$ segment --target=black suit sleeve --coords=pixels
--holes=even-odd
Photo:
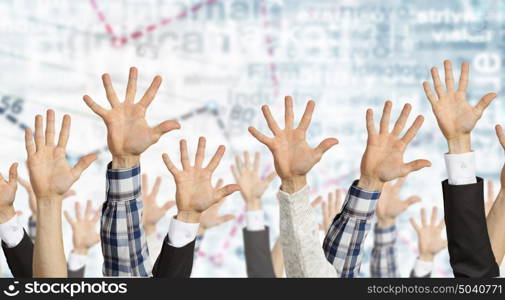
[[[244,247],[246,264],[247,274],[249,278],[276,278],[273,266],[272,258],[270,249],[269,232],[268,226],[263,231],[249,231],[244,228],[243,231]]]
[[[179,248],[168,245],[169,239],[168,235],[164,239],[162,248],[154,266],[152,273],[155,278],[189,278],[192,271],[194,254],[195,240],[183,247]]]
[[[14,278],[32,278],[33,247],[33,243],[31,239],[24,230],[24,235],[20,243],[16,246],[12,248],[8,248],[6,244],[2,241],[2,246],[7,263]]]
[[[450,185],[446,179],[442,183],[444,203],[445,219],[448,241],[448,248],[450,256],[450,263],[455,277],[470,277],[475,278],[494,277],[499,276],[499,269],[492,251],[491,245],[488,234],[484,206],[484,197],[483,182],[482,178],[477,178],[477,183],[473,184],[459,185]]]

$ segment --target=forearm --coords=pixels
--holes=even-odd
[[[284,275],[284,265],[282,249],[280,238],[278,238],[275,243],[273,248],[271,252],[272,256],[272,261],[275,274],[276,278],[282,278]]]
[[[505,252],[505,219],[503,216],[503,212],[505,212],[505,189],[502,188],[499,193],[493,206],[487,217],[487,226],[488,230],[493,253],[495,257],[496,261],[499,265],[502,263]]]
[[[37,216],[38,223],[36,240],[34,248],[33,269],[33,277],[67,277],[67,265],[64,252],[63,243],[61,215],[61,199],[50,199],[52,200],[39,201]]]

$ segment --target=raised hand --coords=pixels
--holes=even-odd
[[[495,129],[496,131],[497,136],[501,145],[505,152],[505,134],[501,125],[496,125]],[[505,188],[505,163],[502,169],[500,180],[502,189]]]
[[[55,115],[53,110],[48,110],[45,135],[43,131],[43,116],[37,115],[35,119],[35,136],[33,137],[31,129],[26,129],[25,134],[26,151],[28,155],[27,164],[31,183],[31,187],[39,205],[40,202],[53,201],[61,202],[65,197],[69,191],[72,184],[79,178],[82,173],[96,158],[96,154],[90,154],[82,157],[75,166],[70,166],[67,161],[65,155],[65,150],[69,136],[71,119],[69,115],[64,116],[57,145],[54,140],[55,132]]]
[[[361,161],[361,175],[358,186],[367,190],[381,190],[385,182],[401,177],[405,177],[410,173],[432,165],[428,160],[420,159],[412,161],[408,163],[403,163],[403,155],[408,145],[416,135],[424,120],[423,116],[419,115],[411,126],[401,138],[399,137],[405,125],[411,110],[411,105],[407,104],[403,107],[402,111],[394,126],[393,130],[389,132],[389,125],[392,106],[391,101],[387,101],[384,106],[382,117],[380,123],[380,129],[377,133],[374,123],[372,110],[368,109],[366,113],[366,120],[368,136],[367,146]]]
[[[442,231],[444,228],[445,224],[443,219],[437,222],[437,215],[438,211],[437,207],[433,207],[432,212],[430,223],[427,222],[426,216],[424,208],[421,209],[421,226],[419,226],[413,218],[409,219],[411,224],[415,230],[418,236],[419,254],[419,258],[424,261],[433,261],[435,255],[447,247],[447,240],[444,240],[441,235]]]
[[[293,193],[303,188],[306,184],[306,175],[318,161],[319,162],[325,152],[338,143],[338,140],[334,138],[329,138],[322,141],[317,147],[313,148],[309,146],[306,140],[306,134],[310,124],[315,105],[315,102],[311,100],[307,104],[305,111],[297,128],[293,128],[294,116],[292,98],[288,96],[285,99],[285,123],[284,130],[280,128],[272,116],[269,107],[266,105],[262,106],[262,111],[268,125],[274,136],[273,138],[268,137],[263,134],[253,127],[249,127],[249,132],[259,141],[268,147],[272,153],[274,160],[275,169],[282,182],[281,189],[288,193]]]
[[[137,69],[133,66],[130,70],[126,93],[125,101],[121,103],[115,92],[109,74],[104,74],[102,78],[108,100],[111,106],[111,110],[107,110],[94,102],[89,96],[85,95],[83,99],[88,106],[98,115],[103,119],[107,127],[108,133],[107,137],[108,147],[113,157],[112,168],[125,168],[133,166],[139,163],[140,155],[149,147],[158,141],[162,135],[172,130],[180,128],[180,124],[175,121],[165,121],[156,126],[151,128],[147,123],[145,116],[146,110],[153,100],[161,84],[161,76],[156,76],[142,98],[136,103],[134,103],[137,85]]]
[[[494,191],[494,184],[492,180],[487,180],[487,194],[484,205],[485,207],[485,212],[486,216],[488,215],[494,203],[496,197]]]
[[[407,178],[403,177],[398,179],[395,183],[389,182],[384,185],[382,192],[377,204],[376,211],[376,215],[378,220],[377,225],[381,227],[385,227],[393,225],[395,223],[395,219],[402,213],[407,210],[410,206],[416,203],[421,201],[421,198],[417,196],[411,196],[404,200],[400,196],[400,190],[406,179]]]
[[[320,226],[320,230],[327,232],[334,218],[340,211],[343,203],[342,204],[341,190],[337,189],[336,188],[335,193],[332,192],[328,193],[327,199],[323,203],[322,208],[323,218],[323,222]],[[323,199],[320,195],[315,201],[310,204],[314,206],[314,202],[318,201],[318,198]]]
[[[220,199],[201,214],[200,223],[199,234],[203,234],[206,230],[220,225],[231,220],[235,219],[235,216],[231,214],[219,215],[219,210],[226,198],[224,197]],[[223,180],[219,179],[214,189],[216,193],[221,188],[223,184]]]
[[[142,218],[144,229],[147,235],[153,234],[156,230],[156,225],[162,217],[163,218],[167,211],[175,205],[175,201],[168,201],[160,206],[156,201],[162,179],[158,176],[155,181],[154,185],[151,191],[149,193],[149,183],[147,174],[142,174],[142,185],[143,193],[142,200],[144,205]]]
[[[69,115],[64,115],[57,145],[54,140],[55,132],[55,118],[54,111],[48,109],[45,135],[43,131],[43,119],[41,115],[37,115],[35,119],[35,134],[34,138],[30,129],[26,129],[25,134],[26,150],[28,155],[27,164],[32,188],[37,200],[37,229],[33,258],[33,277],[67,277],[66,261],[63,249],[63,241],[61,225],[61,207],[64,196],[69,190],[72,184],[79,178],[81,174],[96,158],[96,154],[90,154],[83,157],[73,167],[68,164],[65,155],[65,150],[69,136],[71,119]]]
[[[36,221],[37,209],[37,202],[35,194],[31,186],[30,182],[18,177],[18,181],[20,184],[26,191],[28,195],[29,205],[30,210],[32,214],[31,216],[34,221]],[[76,194],[74,190],[70,189],[63,195],[63,199],[73,196]]]
[[[83,217],[79,201],[75,203],[75,219],[72,218],[67,211],[64,211],[64,216],[72,228],[73,234],[72,239],[74,248],[72,252],[83,255],[87,255],[89,249],[95,245],[100,241],[100,236],[96,230],[96,225],[100,217],[100,209],[93,212],[92,205],[92,201],[88,199]]]
[[[471,151],[471,132],[487,107],[496,96],[496,93],[489,93],[483,96],[475,106],[470,105],[467,100],[466,94],[469,78],[469,65],[466,61],[462,64],[459,82],[457,89],[455,88],[451,61],[444,61],[445,77],[445,87],[441,81],[437,67],[432,67],[431,72],[436,93],[434,94],[428,82],[423,83],[424,90],[431,105],[439,126],[447,141],[449,148],[449,153],[463,153]]]
[[[239,155],[235,157],[236,164],[231,166],[231,170],[236,182],[239,186],[242,197],[246,203],[246,210],[261,210],[261,197],[271,182],[275,177],[277,173],[273,172],[269,173],[265,178],[261,178],[259,174],[260,162],[260,153],[256,152],[253,164],[251,165],[249,154],[246,150],[244,153],[244,159],[243,163]]]
[[[15,198],[17,187],[17,171],[18,163],[13,163],[9,170],[9,175],[8,182],[0,173],[0,224],[4,223],[8,221],[17,214],[16,213],[13,205]]]
[[[202,165],[204,160],[206,140],[200,136],[194,164],[192,167],[189,160],[186,140],[180,140],[180,147],[182,170],[177,169],[166,153],[162,156],[165,164],[170,172],[174,177],[176,184],[176,203],[178,210],[177,219],[187,223],[196,223],[200,222],[200,217],[203,212],[213,205],[234,192],[239,190],[239,186],[235,184],[227,185],[222,188],[215,190],[211,183],[212,174],[217,167],[225,151],[224,145],[219,146],[216,152],[209,163],[205,168]]]

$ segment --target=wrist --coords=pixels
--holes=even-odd
[[[204,226],[202,225],[200,225],[198,231],[197,235],[202,235],[204,234],[206,230]]]
[[[282,178],[281,181],[281,190],[289,194],[291,194],[295,193],[300,190],[307,185],[306,177],[304,174],[303,176],[299,176],[287,178]]]
[[[5,223],[11,219],[15,216],[16,216],[16,213],[13,206],[12,205],[8,205],[10,206],[0,208],[0,224],[1,224]]]
[[[361,175],[357,185],[358,188],[363,189],[369,191],[381,191],[383,187],[384,183],[380,179],[370,176],[365,175]]]
[[[150,235],[154,233],[155,233],[156,229],[155,225],[144,225],[144,230],[146,235]]]
[[[201,213],[200,213],[193,211],[179,211],[176,217],[177,220],[186,223],[199,223],[200,221],[200,219]]]
[[[377,226],[381,228],[384,228],[389,227],[395,224],[395,218],[378,218],[377,222]]]
[[[130,168],[139,164],[140,162],[140,155],[113,155],[112,160],[112,168],[115,169],[119,169]]]
[[[80,255],[87,255],[88,253],[88,248],[87,248],[83,246],[78,246],[80,247],[76,247],[71,251],[74,253]]]
[[[452,138],[448,138],[447,140],[449,152],[449,154],[459,154],[464,153],[471,152],[471,136],[470,134],[467,134],[459,136]]]
[[[434,258],[434,255],[427,253],[420,253],[419,256],[419,260],[420,260],[428,262],[433,262]]]
[[[261,210],[262,208],[261,202],[260,198],[248,198],[250,199],[245,199],[246,205],[246,211],[250,211]]]

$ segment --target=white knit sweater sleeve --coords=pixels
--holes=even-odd
[[[287,277],[298,277],[302,278],[313,277],[337,277],[336,271],[332,265],[326,260],[319,237],[319,223],[315,212],[309,202],[309,187],[305,187],[292,195],[279,190],[278,196],[280,207],[280,237],[282,245],[285,268]]]

